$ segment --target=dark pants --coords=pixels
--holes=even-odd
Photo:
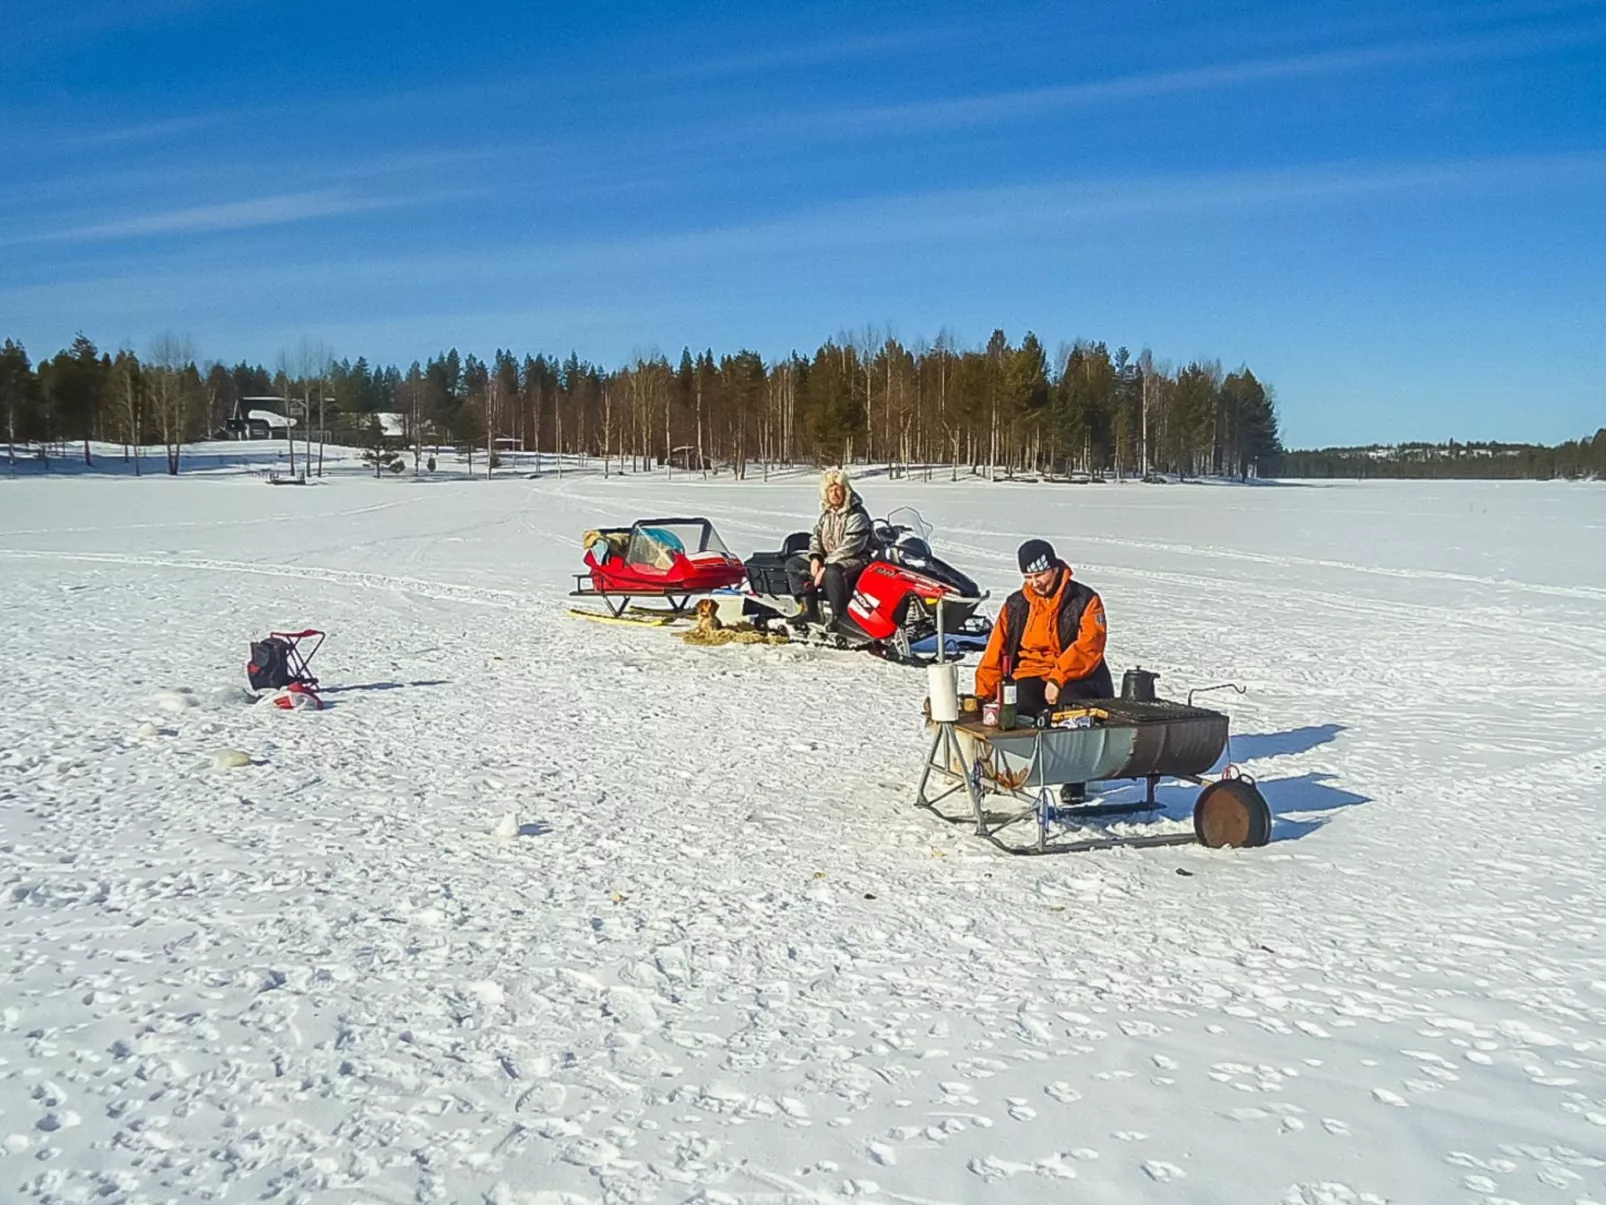
[[[845,616],[854,585],[864,566],[853,561],[826,565],[820,586],[814,587],[809,556],[799,553],[788,560],[786,567],[793,596],[804,602],[806,610],[817,609],[818,597],[822,592],[830,604],[834,621],[840,622]]]
[[[1108,698],[1109,689],[1100,690],[1100,674],[1096,672],[1090,678],[1068,683],[1062,687],[1055,703],[1048,703],[1045,696],[1046,678],[1025,677],[1016,679],[1017,711],[1019,716],[1033,719],[1043,712],[1053,710],[1077,700]],[[1061,803],[1068,806],[1080,804],[1087,799],[1086,783],[1069,783],[1062,785],[1060,795]]]
[[[1045,698],[1046,678],[1026,677],[1016,679],[1017,712],[1020,716],[1035,719],[1039,714],[1080,700],[1107,699],[1112,697],[1112,681],[1107,667],[1101,664],[1097,670],[1086,678],[1068,683],[1061,687],[1056,702],[1050,705]],[[1087,796],[1085,783],[1068,783],[1061,787],[1061,803],[1072,806],[1085,802]]]
[[[1107,681],[1100,681],[1100,673],[1096,672],[1088,678],[1068,683],[1061,688],[1057,701],[1053,704],[1048,703],[1045,696],[1046,678],[1026,677],[1016,679],[1017,695],[1017,711],[1019,715],[1033,717],[1046,710],[1051,710],[1078,700],[1110,698]]]

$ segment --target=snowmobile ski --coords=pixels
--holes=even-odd
[[[694,617],[687,613],[652,612],[645,608],[633,608],[621,615],[575,607],[569,607],[568,615],[601,623],[660,628],[672,626],[678,623],[689,623]]]

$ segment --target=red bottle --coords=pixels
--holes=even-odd
[[[1004,730],[1013,729],[1017,722],[1017,685],[1013,676],[1011,660],[1006,657],[1003,662],[1003,675],[1000,682],[999,695],[999,728]]]

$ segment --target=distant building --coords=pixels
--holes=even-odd
[[[712,461],[705,455],[699,456],[695,447],[691,445],[677,445],[671,450],[668,461],[670,468],[688,471],[706,470],[712,468]]]
[[[233,416],[227,420],[226,427],[231,439],[246,439],[286,438],[297,425],[297,420],[289,414],[290,398],[258,396],[237,398]]]

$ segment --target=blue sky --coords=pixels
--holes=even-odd
[[[44,359],[82,330],[104,347],[143,350],[163,331],[190,336],[201,358],[268,363],[310,335],[346,357],[405,364],[445,349],[569,352],[613,366],[638,353],[753,347],[772,357],[870,326],[912,343],[947,329],[966,345],[1034,330],[1050,350],[1081,337],[1181,364],[1201,356],[1250,367],[1276,389],[1287,442],[1296,446],[1416,438],[1566,439],[1606,424],[1606,0],[1314,5],[1281,0],[1026,4],[452,4],[210,0],[81,0],[70,6],[4,0],[0,13],[0,331]]]

